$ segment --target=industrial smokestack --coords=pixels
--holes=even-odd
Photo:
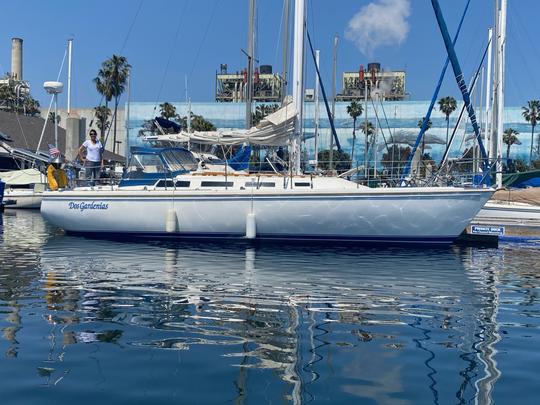
[[[18,80],[23,80],[22,72],[23,56],[22,52],[23,40],[20,38],[12,38],[12,50],[11,69],[11,73],[12,77]]]

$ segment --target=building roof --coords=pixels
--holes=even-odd
[[[35,152],[37,148],[45,120],[40,117],[32,117],[8,112],[0,111],[0,141],[4,141],[10,146],[14,148],[22,148]],[[54,126],[48,121],[40,147],[39,149],[48,153],[48,144],[54,144],[55,135]],[[64,128],[58,127],[58,149],[65,155],[66,133]],[[126,158],[105,149],[104,155],[104,159],[122,162]],[[4,138],[8,138],[8,143]]]

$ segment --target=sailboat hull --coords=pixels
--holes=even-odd
[[[45,193],[41,208],[43,216],[51,223],[71,233],[108,236],[117,235],[147,237],[201,238],[244,238],[249,227],[251,236],[258,239],[336,240],[370,242],[425,243],[450,243],[461,233],[494,192],[489,190],[443,188],[421,189],[366,189],[354,191],[324,192],[287,190],[280,192],[248,191],[197,191],[181,192],[148,190],[144,191],[66,191]]]

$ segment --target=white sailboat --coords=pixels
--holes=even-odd
[[[293,82],[294,128],[290,143],[294,163],[290,173],[265,175],[208,171],[198,167],[190,152],[179,149],[136,149],[131,159],[132,164],[126,178],[118,186],[83,188],[45,193],[41,209],[43,216],[50,222],[72,233],[106,236],[119,235],[130,237],[230,238],[359,241],[363,242],[426,243],[432,244],[451,243],[466,227],[494,192],[491,188],[432,187],[418,188],[386,188],[372,189],[341,178],[305,175],[300,172],[300,149],[302,114],[304,27],[304,0],[296,0]],[[276,121],[269,124],[277,128],[284,123]]]

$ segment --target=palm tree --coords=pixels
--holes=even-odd
[[[262,105],[257,105],[255,112],[252,113],[252,125],[255,126],[259,124],[262,119],[279,109],[279,105],[277,104],[260,104]]]
[[[96,118],[96,124],[101,133],[100,140],[102,143],[104,142],[105,132],[110,126],[110,122],[108,120],[111,114],[111,112],[109,108],[105,106],[98,106],[94,108],[94,114]]]
[[[168,120],[177,116],[175,106],[170,103],[166,102],[159,105],[161,114],[161,117]]]
[[[105,60],[102,64],[101,68],[98,72],[98,76],[94,80],[97,91],[105,97],[106,102],[105,106],[108,107],[108,103],[114,98],[114,118],[113,141],[113,152],[116,152],[116,137],[117,115],[119,100],[125,89],[129,72],[131,66],[127,61],[126,57],[118,55],[114,55],[109,59]]]
[[[367,165],[368,154],[369,152],[370,137],[372,137],[375,132],[375,130],[373,124],[369,121],[366,125],[365,121],[361,126],[361,129],[365,136],[366,140],[365,145],[366,143],[366,148],[364,152],[364,160]]]
[[[24,106],[25,114],[30,116],[34,116],[40,113],[39,107],[40,109],[40,104],[38,100],[33,99],[31,96],[27,96],[24,101]]]
[[[192,114],[191,119],[191,127],[193,131],[198,131],[202,132],[207,131],[215,131],[216,129],[215,125],[200,115],[196,115]]]
[[[506,156],[507,162],[509,159],[510,149],[513,144],[520,145],[521,143],[519,139],[518,140],[517,135],[519,135],[519,132],[518,132],[512,128],[509,128],[504,131],[503,137],[503,141],[507,146],[507,152]]]
[[[55,115],[55,114],[52,110],[50,113],[49,111],[48,119],[51,123],[55,123],[55,122],[59,124],[61,120],[61,119],[60,115]]]
[[[353,136],[351,152],[351,166],[354,158],[354,152],[356,137],[355,131],[356,129],[356,121],[359,116],[363,113],[363,106],[355,101],[352,101],[350,105],[347,106],[347,112],[351,117],[353,120]]]
[[[522,107],[522,114],[526,121],[530,123],[532,128],[531,135],[531,143],[530,150],[529,165],[532,165],[532,157],[534,138],[534,133],[535,127],[540,119],[540,100],[528,100],[528,107]]]
[[[439,106],[439,110],[444,114],[445,114],[447,124],[446,139],[446,147],[448,147],[449,125],[449,118],[451,114],[455,111],[457,107],[457,103],[455,98],[449,96],[441,98],[438,102]]]
[[[425,131],[422,137],[422,150],[421,148],[422,157],[424,156],[425,146],[425,137],[426,133],[432,126],[432,121],[429,119],[427,123]],[[418,127],[421,128],[422,128],[425,117],[422,118],[422,119],[418,121]]]

